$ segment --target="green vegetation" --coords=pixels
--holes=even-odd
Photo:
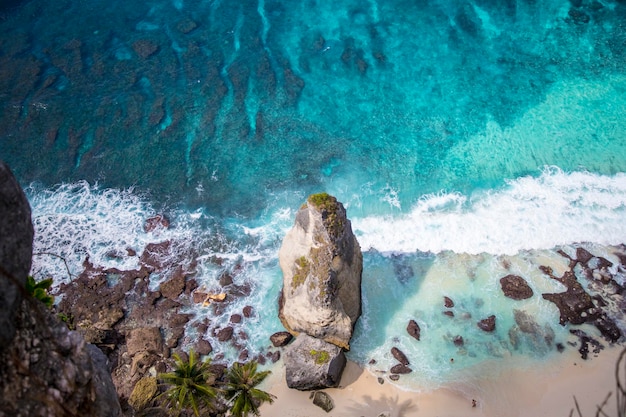
[[[219,391],[215,386],[215,376],[209,371],[210,359],[199,363],[193,350],[189,352],[189,357],[188,361],[184,361],[178,354],[174,354],[175,366],[173,372],[159,374],[159,379],[166,384],[171,385],[169,389],[159,396],[165,399],[166,406],[172,407],[179,415],[182,410],[191,408],[196,416],[200,416],[200,409],[203,407],[209,410],[214,409]]]
[[[340,204],[336,198],[324,192],[316,194],[313,194],[308,197],[307,201],[320,210],[325,225],[331,237],[336,238],[341,234],[345,226],[343,221],[339,215],[339,210]]]
[[[41,301],[49,308],[54,304],[54,296],[50,295],[48,292],[53,282],[52,278],[45,279],[38,282],[37,283],[32,276],[28,276],[26,281],[25,288],[27,293],[35,298]]]
[[[272,403],[276,397],[256,387],[272,372],[268,371],[257,371],[257,361],[251,361],[244,364],[235,363],[224,372],[225,380],[218,380],[210,370],[211,361],[208,359],[200,363],[195,353],[190,351],[188,360],[184,362],[179,355],[174,354],[174,368],[172,372],[159,374],[158,377],[168,389],[156,398],[162,400],[162,405],[178,416],[185,415],[184,411],[193,411],[194,415],[224,416],[228,410],[229,416],[237,417],[260,416],[259,407],[266,402]]]
[[[320,209],[329,209],[333,206],[337,204],[337,202],[335,198],[325,192],[320,193],[309,195],[308,201],[315,206]]]
[[[244,364],[234,363],[227,372],[227,384],[225,390],[225,396],[228,402],[230,408],[230,412],[233,417],[246,417],[250,415],[260,416],[259,408],[261,404],[267,402],[272,403],[275,397],[271,394],[256,388],[270,373],[270,371],[257,371],[257,364],[254,360]]]
[[[326,351],[321,351],[311,350],[310,353],[315,359],[315,363],[319,365],[320,365],[324,364],[328,362],[330,358],[329,353]]]
[[[60,312],[62,313],[58,313],[57,317],[64,323],[65,323],[68,329],[71,330],[76,330],[76,328],[73,315],[69,314],[70,315]]]
[[[292,287],[294,289],[303,284],[310,271],[310,264],[305,256],[301,256],[301,257],[297,259],[295,263],[297,268],[294,274],[292,282]]]

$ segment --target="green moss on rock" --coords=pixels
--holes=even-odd
[[[310,352],[311,356],[313,356],[315,360],[315,364],[322,365],[326,363],[330,360],[330,354],[326,351],[322,350],[320,351],[315,350],[311,350]]]
[[[150,402],[153,398],[157,392],[157,378],[148,376],[143,378],[138,381],[133,390],[130,396],[128,402],[130,406],[134,409],[138,411],[144,409]]]
[[[305,256],[301,256],[300,258],[296,259],[295,263],[296,265],[296,269],[293,276],[292,283],[292,288],[296,288],[304,283],[309,273],[310,269],[310,264]]]
[[[336,238],[340,236],[343,231],[345,224],[341,205],[336,198],[324,192],[316,194],[313,194],[308,197],[307,202],[316,208],[321,212],[324,224],[330,236]]]

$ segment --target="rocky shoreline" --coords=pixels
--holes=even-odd
[[[165,242],[149,245],[139,257],[142,268],[132,271],[98,268],[86,260],[81,276],[58,289],[63,298],[58,307],[60,313],[72,318],[72,325],[84,335],[87,341],[101,348],[108,356],[112,375],[123,406],[128,411],[127,402],[136,383],[146,375],[164,371],[171,353],[184,353],[182,347],[190,348],[203,355],[211,354],[213,347],[206,339],[185,335],[185,327],[192,317],[180,311],[186,306],[205,301],[209,295],[201,291],[194,279],[194,265],[188,263],[194,254],[181,254],[172,249],[172,242]],[[529,315],[522,310],[514,310],[515,326],[509,330],[510,343],[515,347],[521,337],[530,338],[550,349],[561,351],[569,347],[577,349],[583,359],[603,349],[605,344],[614,344],[622,340],[622,332],[613,317],[626,309],[624,298],[626,286],[619,283],[610,270],[626,271],[626,245],[613,248],[620,262],[619,266],[578,246],[574,257],[560,250],[556,251],[569,262],[568,271],[557,277],[549,266],[542,266],[541,270],[546,276],[563,284],[567,289],[559,293],[534,294],[523,277],[510,274],[500,278],[501,291],[513,302],[539,296],[555,304],[561,313],[560,325],[568,324],[574,327],[569,331],[577,338],[577,342],[563,342],[555,340],[552,328],[541,326]],[[226,343],[237,349],[241,362],[253,358],[261,363],[277,362],[293,345],[291,333],[277,330],[264,353],[251,358],[243,344],[247,336],[236,325],[255,315],[253,306],[247,306],[238,314],[232,315],[229,323],[211,323],[208,318],[195,326],[200,336],[210,329],[220,343]],[[250,288],[233,284],[232,276],[226,274],[219,279],[224,300],[211,303],[217,311],[232,299],[249,296]],[[403,374],[411,373],[411,358],[395,346],[391,353],[398,362],[389,369],[376,370],[396,382]],[[499,317],[492,315],[475,319],[475,326],[486,332],[495,331]],[[409,320],[405,331],[418,343],[423,342],[422,332],[416,320]],[[452,319],[457,313],[454,300],[446,295],[442,301],[442,313]],[[157,273],[166,275],[157,292],[148,289],[149,275]],[[602,336],[600,340],[576,326],[590,324],[596,327]],[[465,343],[464,335],[458,333],[449,341],[460,348]],[[167,223],[148,219],[145,227],[168,227]],[[593,296],[584,291],[583,280],[594,291]],[[376,369],[377,358],[371,358],[370,365]],[[327,387],[336,386],[338,382],[337,376]],[[316,385],[304,389],[324,388]],[[216,363],[223,359],[217,356]]]
[[[255,313],[253,306],[246,306],[237,314],[232,314],[228,323],[214,322],[207,316],[188,325],[194,315],[182,312],[188,307],[198,304],[208,304],[216,313],[234,299],[249,296],[251,288],[234,284],[230,274],[225,274],[220,278],[221,293],[212,294],[199,287],[194,279],[195,265],[188,260],[195,258],[194,254],[181,253],[176,250],[174,242],[165,241],[160,243],[148,245],[141,254],[130,254],[139,258],[140,268],[136,270],[122,270],[97,266],[85,259],[83,272],[69,283],[60,285],[56,294],[62,300],[58,304],[56,312],[65,319],[69,327],[81,333],[87,342],[98,346],[108,357],[110,371],[124,411],[133,415],[128,402],[134,388],[141,379],[167,370],[171,355],[175,353],[183,356],[190,349],[203,356],[213,353],[213,345],[201,336],[211,331],[217,341],[230,346],[238,351],[238,360],[245,361],[253,359],[262,364],[279,361],[281,352],[268,342],[268,350],[251,358],[243,343],[249,336],[240,328],[243,322],[254,317]],[[163,279],[158,289],[152,290],[149,285],[151,274],[159,274]],[[213,360],[216,367],[226,367],[222,356],[214,355]],[[146,227],[154,227],[155,219],[147,219]],[[157,227],[168,227],[166,223],[157,222]]]
[[[122,256],[137,257],[139,268],[130,270],[102,267],[85,258],[82,272],[67,283],[59,285],[54,295],[60,300],[54,308],[54,314],[29,308],[30,302],[7,299],[5,305],[17,307],[3,314],[17,324],[16,336],[2,345],[3,362],[0,373],[4,378],[3,392],[8,394],[18,381],[23,385],[15,398],[6,395],[1,410],[14,410],[25,402],[24,391],[42,388],[22,377],[19,368],[10,367],[11,357],[21,357],[26,374],[35,370],[51,377],[51,381],[41,381],[52,396],[79,411],[101,409],[102,415],[138,416],[138,410],[155,404],[151,399],[139,403],[137,392],[157,375],[170,369],[170,359],[174,352],[184,357],[189,348],[201,355],[210,355],[215,347],[202,336],[211,333],[213,341],[235,350],[239,361],[257,360],[260,364],[275,363],[283,357],[288,366],[287,381],[291,388],[314,390],[337,387],[345,363],[344,350],[348,348],[353,327],[361,313],[360,288],[362,255],[341,204],[332,199],[332,210],[323,207],[301,208],[294,227],[302,230],[285,239],[289,250],[281,250],[281,264],[285,278],[279,315],[288,332],[277,329],[261,352],[251,355],[245,347],[248,336],[241,325],[258,314],[251,304],[230,315],[227,322],[212,320],[210,314],[201,319],[185,311],[198,304],[208,306],[217,317],[231,301],[248,298],[252,291],[249,286],[236,284],[237,267],[220,276],[218,292],[208,292],[195,281],[197,254],[183,251],[171,240],[148,244],[140,254],[130,248]],[[515,322],[508,335],[513,348],[523,338],[530,339],[543,349],[577,349],[582,359],[601,352],[605,345],[623,342],[622,325],[626,308],[626,245],[611,247],[619,265],[575,244],[575,254],[555,250],[569,265],[560,275],[547,265],[539,268],[546,277],[561,283],[566,290],[556,293],[535,294],[523,277],[509,273],[499,279],[502,293],[511,300]],[[540,297],[555,304],[560,313],[560,325],[568,324],[576,341],[558,341],[550,325],[542,326],[523,310],[515,308],[515,302]],[[393,382],[411,371],[412,358],[395,345],[390,352],[397,362],[388,369],[377,369],[377,358],[371,358],[370,366]],[[14,240],[2,246],[11,259],[23,259],[18,269],[0,270],[2,277],[25,276],[30,266],[30,254]],[[2,165],[6,190],[21,216],[30,216],[28,205],[7,168]],[[5,216],[8,221],[4,235],[32,243],[32,230],[27,223]],[[121,408],[116,412],[115,404],[107,408],[95,400],[73,399],[76,393],[86,396],[101,380],[103,398],[117,397]],[[307,298],[306,311],[332,311],[333,325],[303,322],[302,297]],[[62,389],[50,388],[59,383],[49,358],[63,358],[64,376],[82,374],[81,378],[68,379]],[[468,318],[483,332],[493,332],[500,322],[496,314],[485,317]],[[463,315],[452,296],[443,296],[441,313],[451,319]],[[417,344],[427,340],[416,318],[407,321],[406,331]],[[170,227],[167,217],[159,215],[145,220],[145,231],[151,232]],[[222,354],[213,354],[213,368],[218,377],[227,365]],[[447,341],[461,348],[466,342],[466,335],[458,333]],[[325,278],[308,263],[321,264],[320,258],[328,263],[321,269],[332,272]],[[313,382],[299,377],[317,368],[324,370]],[[583,325],[593,325],[602,337],[597,338],[584,330]],[[40,328],[40,335],[30,332],[29,326]],[[156,289],[152,282],[157,275],[160,283]],[[5,298],[12,294],[9,288],[3,292]],[[325,230],[327,238],[320,238],[320,230]],[[18,246],[21,254],[14,256],[13,252]],[[8,341],[13,337],[7,333],[3,337]],[[337,350],[331,355],[329,345]]]

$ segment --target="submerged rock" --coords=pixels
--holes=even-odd
[[[362,256],[360,247],[353,233],[343,205],[330,195],[323,193],[310,196],[297,213],[294,227],[285,236],[279,254],[280,265],[283,272],[283,286],[279,309],[279,317],[285,328],[294,335],[305,333],[348,350],[354,326],[361,313],[361,290]]]

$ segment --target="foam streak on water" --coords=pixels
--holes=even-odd
[[[613,176],[598,175],[585,172],[565,173],[555,168],[545,169],[540,177],[525,177],[509,181],[506,187],[496,190],[479,190],[468,196],[455,193],[442,193],[421,197],[408,214],[384,218],[373,216],[353,219],[353,226],[363,248],[386,252],[396,252],[409,253],[419,251],[436,253],[447,250],[463,253],[513,254],[524,249],[548,249],[557,245],[575,242],[590,241],[606,244],[620,244],[626,237],[626,176],[620,173]]]

